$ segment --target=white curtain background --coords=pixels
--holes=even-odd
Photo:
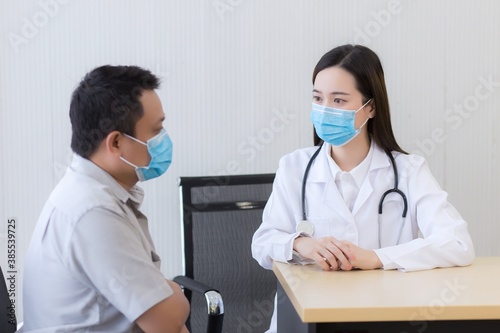
[[[0,12],[0,212],[0,265],[4,271],[13,271],[18,318],[22,320],[22,291],[23,261],[35,223],[48,195],[60,179],[71,160],[70,139],[71,131],[68,114],[70,95],[85,73],[102,64],[138,65],[149,69],[162,78],[163,84],[159,91],[167,117],[165,124],[174,142],[174,162],[165,177],[144,184],[146,197],[143,208],[150,221],[151,232],[162,260],[164,275],[170,278],[183,272],[178,177],[185,176],[275,172],[281,155],[312,144],[312,127],[309,120],[313,68],[323,54],[337,45],[351,43],[368,45],[379,55],[384,66],[392,111],[393,126],[397,139],[404,149],[426,156],[437,180],[449,194],[449,198],[468,222],[478,256],[500,255],[500,174],[500,67],[500,1],[449,0],[443,1],[351,0],[222,0],[150,1],[44,0],[2,1]],[[7,245],[9,225],[15,225],[15,265],[9,269]]]

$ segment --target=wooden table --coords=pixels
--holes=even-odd
[[[275,262],[272,268],[278,279],[278,332],[289,333],[314,332],[368,332],[372,333],[437,332],[441,333],[454,332],[500,332],[500,257],[479,257],[471,266],[447,268],[405,273],[394,270],[388,271],[378,270],[364,271],[360,270],[348,271],[323,271],[316,265],[299,266]]]

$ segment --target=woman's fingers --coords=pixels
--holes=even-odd
[[[318,252],[314,254],[313,258],[315,261],[323,270],[328,271],[332,269],[331,265],[330,264],[326,258]]]
[[[331,240],[331,245],[328,246],[329,250],[334,254],[338,262],[340,269],[347,270],[351,270],[352,268],[352,264],[349,259],[347,254],[350,251],[348,246],[343,242],[336,239],[332,237]]]
[[[353,266],[345,253],[349,253],[349,246],[344,242],[338,240],[333,237],[326,237],[318,239],[308,238],[305,237],[301,239],[296,239],[294,245],[294,249],[300,253],[303,256],[314,260],[322,269],[327,271],[332,270],[351,270]]]
[[[352,269],[352,265],[343,251],[343,248],[347,249],[345,245],[340,241],[337,240],[333,237],[325,237],[320,240],[320,245],[324,249],[320,250],[320,254],[329,264],[332,269],[337,270],[341,269],[346,270]]]

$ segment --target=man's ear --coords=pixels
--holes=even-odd
[[[106,137],[104,141],[106,150],[114,155],[119,156],[121,156],[121,152],[120,148],[121,146],[121,142],[123,139],[123,135],[118,131],[111,131]]]

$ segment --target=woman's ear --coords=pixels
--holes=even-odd
[[[374,100],[372,99],[368,105],[370,108],[369,115],[370,113],[370,118],[371,118],[375,117],[376,113],[375,104]]]

